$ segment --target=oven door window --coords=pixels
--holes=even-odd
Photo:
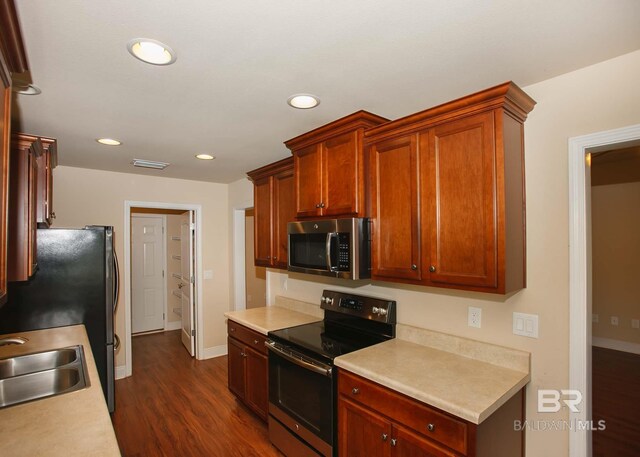
[[[327,270],[327,250],[326,245],[327,237],[327,233],[310,233],[308,234],[289,234],[289,257],[291,266],[310,269],[323,270]]]
[[[269,401],[278,407],[302,425],[312,431],[326,442],[332,443],[332,426],[333,408],[332,379],[323,375],[316,373],[294,364],[275,354],[269,353]]]

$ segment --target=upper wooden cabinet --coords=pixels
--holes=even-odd
[[[9,169],[10,145],[11,137],[11,89],[13,85],[23,87],[32,82],[30,76],[28,63],[16,9],[13,0],[4,0],[0,8],[0,307],[7,301],[8,259]]]
[[[535,102],[513,83],[506,83],[472,95],[365,131],[365,143],[372,163],[370,177],[372,209],[372,278],[376,279],[505,294],[526,287],[523,123]]]
[[[287,252],[288,243],[287,234],[287,223],[295,219],[295,207],[293,159],[288,158],[249,172],[248,175],[254,184],[254,237],[255,265],[286,269],[288,257]]]
[[[8,258],[8,281],[26,281],[35,273],[37,267],[36,242],[37,228],[36,217],[38,161],[44,152],[42,143],[38,137],[19,133],[12,135],[11,146],[9,193],[9,214],[8,237],[9,241]]]
[[[366,166],[363,151],[363,137],[365,129],[388,122],[385,118],[363,111],[359,111],[285,142],[286,147],[292,151],[294,162],[295,192],[295,207],[297,218],[311,218],[344,216],[351,217],[362,217],[366,214],[365,193],[365,172]]]
[[[53,170],[57,165],[57,142],[55,139],[40,137],[43,147],[43,152],[37,159],[38,170],[37,179],[36,212],[36,220],[39,227],[45,228],[49,228],[52,224],[55,214],[53,210]]]

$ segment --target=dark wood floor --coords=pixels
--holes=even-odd
[[[227,388],[227,357],[222,357],[201,361],[190,358],[180,341],[180,330],[133,338],[133,376],[116,381],[116,412],[111,416],[122,454],[126,457],[177,456],[283,457],[269,442],[266,424],[238,403]]]
[[[633,354],[601,348],[593,347],[593,417],[595,422],[602,420],[606,420],[606,430],[593,432],[593,457],[640,457],[640,355]]]

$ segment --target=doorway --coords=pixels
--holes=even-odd
[[[571,138],[569,140],[569,259],[570,341],[569,352],[570,356],[569,387],[581,391],[583,398],[577,412],[570,412],[571,421],[586,423],[592,420],[592,360],[591,356],[592,338],[592,284],[591,217],[590,166],[591,154],[617,147],[630,147],[640,144],[640,124],[633,126]],[[584,428],[577,428],[569,433],[569,453],[571,457],[591,457],[593,452],[591,431]]]
[[[245,301],[247,309],[266,306],[266,267],[255,266],[254,235],[254,208],[249,208],[245,210]]]
[[[125,303],[125,376],[132,376],[132,365],[131,337],[135,333],[181,329],[181,340],[189,354],[199,359],[203,353],[202,316],[202,291],[200,285],[202,280],[201,229],[201,205],[125,201],[125,228],[124,232],[125,270],[123,275]],[[151,279],[159,270],[162,286]],[[158,231],[162,239],[162,250],[158,245]],[[153,299],[162,295],[162,305]],[[136,256],[135,248],[143,254]],[[145,274],[150,284],[145,285]],[[156,260],[162,256],[162,262]]]

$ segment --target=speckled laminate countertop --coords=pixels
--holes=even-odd
[[[530,378],[528,353],[444,334],[398,325],[398,338],[338,357],[333,361],[337,366],[413,398],[476,424],[482,422],[529,382]]]
[[[90,383],[88,388],[73,392],[0,409],[0,453],[3,457],[44,456],[50,457],[61,456],[67,457],[78,456],[112,457],[121,456],[104,397],[84,325],[66,327],[11,334],[11,336],[21,336],[28,339],[27,343],[20,345],[0,346],[0,358],[66,347],[82,344]]]
[[[321,321],[322,317],[307,314],[278,306],[270,306],[237,311],[233,311],[225,313],[226,317],[231,320],[254,330],[265,335],[270,331]]]

